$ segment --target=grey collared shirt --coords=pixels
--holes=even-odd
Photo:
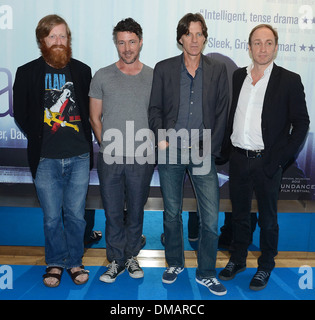
[[[182,64],[180,82],[180,100],[179,111],[177,121],[175,126],[175,130],[186,129],[189,133],[189,140],[184,139],[184,141],[179,140],[177,145],[186,148],[191,146],[191,141],[199,141],[202,134],[202,130],[204,127],[203,123],[202,100],[202,80],[203,76],[202,63],[202,58],[198,68],[196,71],[195,77],[192,77],[189,72],[188,72],[183,59]],[[192,129],[199,129],[199,136],[194,138],[190,134]]]

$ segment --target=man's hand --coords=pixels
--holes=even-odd
[[[165,150],[169,145],[169,143],[167,141],[163,140],[164,141],[160,141],[158,144],[159,149],[161,150]]]

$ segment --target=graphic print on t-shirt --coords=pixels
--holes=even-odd
[[[79,126],[75,123],[81,120],[78,108],[75,102],[73,82],[66,82],[66,75],[62,74],[46,73],[45,80],[45,109],[44,122],[51,127],[51,133],[53,134],[60,130],[67,127],[79,132]]]
[[[73,81],[69,65],[62,69],[55,69],[47,65],[45,74],[44,83],[45,88],[43,106],[44,110],[44,114],[43,118],[44,122],[43,131],[43,137],[41,149],[41,156],[45,158],[63,159],[77,156],[89,152],[90,147],[84,131],[80,115],[81,110],[75,94]]]

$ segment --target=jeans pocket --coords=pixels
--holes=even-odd
[[[89,153],[85,153],[78,156],[80,159],[86,159],[90,157],[90,153],[88,152]]]

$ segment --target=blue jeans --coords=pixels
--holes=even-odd
[[[74,157],[65,159],[55,159],[41,158],[37,171],[35,179],[35,184],[40,204],[44,213],[45,254],[46,262],[48,266],[56,266],[69,269],[82,265],[82,259],[84,251],[84,245],[83,240],[86,223],[84,218],[85,210],[85,203],[89,180],[89,168],[90,162],[89,157],[89,153]]]
[[[194,190],[197,202],[199,221],[199,231],[198,266],[196,270],[196,275],[205,278],[212,277],[216,275],[215,269],[218,243],[218,225],[219,203],[219,187],[216,169],[213,156],[207,160],[211,163],[211,170],[207,174],[199,175],[194,173],[193,169],[201,166],[193,163],[189,153],[189,161],[185,164],[181,164],[180,159],[180,149],[178,149],[177,156],[177,164],[168,164],[168,155],[165,156],[167,160],[166,164],[159,164],[158,167],[159,172],[161,189],[164,202],[164,223],[165,245],[165,255],[168,266],[184,267],[184,253],[183,234],[182,215],[183,185],[184,179],[187,171],[190,177]]]

